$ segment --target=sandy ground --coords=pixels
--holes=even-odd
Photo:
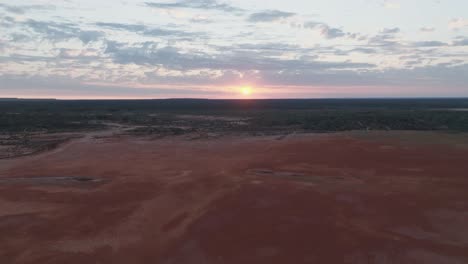
[[[455,263],[468,263],[468,151],[466,137],[429,133],[386,133],[380,132],[313,135],[293,135],[285,137],[226,137],[202,140],[188,140],[183,137],[171,137],[155,140],[133,137],[113,137],[109,134],[91,134],[66,143],[54,150],[31,156],[0,161],[0,263],[117,263],[207,264],[344,263]]]

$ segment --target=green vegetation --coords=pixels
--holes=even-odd
[[[320,132],[355,130],[435,130],[468,131],[468,111],[454,111],[454,109],[468,109],[468,99],[361,99],[345,100],[333,99],[289,100],[197,100],[188,99],[184,100],[70,101],[46,100],[16,100],[0,101],[0,133],[14,133],[28,131],[54,132],[103,129],[107,123],[116,123],[146,126],[135,131],[139,133],[156,133],[161,131],[176,134],[199,130],[217,132],[227,131],[252,132],[266,132],[300,130]],[[226,116],[246,120],[244,125],[239,125],[231,119],[213,118],[187,118],[180,115],[190,115],[214,117]]]

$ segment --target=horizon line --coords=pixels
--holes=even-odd
[[[38,98],[30,97],[26,98],[18,97],[0,97],[0,101],[28,100],[45,101],[112,101],[134,101],[138,100],[142,101],[171,100],[195,100],[218,101],[237,101],[262,100],[266,101],[269,100],[383,100],[387,99],[392,100],[392,99],[397,100],[408,99],[406,100],[417,99],[468,99],[468,96],[464,97],[444,96],[419,97],[415,97],[409,96],[411,97],[332,97],[310,98],[176,98],[178,97],[172,98],[46,98],[36,97]]]

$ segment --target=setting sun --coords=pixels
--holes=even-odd
[[[241,89],[241,93],[246,96],[251,95],[252,93],[252,88],[248,86],[243,87]]]

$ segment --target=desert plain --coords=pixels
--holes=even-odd
[[[0,160],[0,262],[8,263],[271,263],[468,263],[468,135],[462,134],[404,131],[363,131],[317,134],[298,134],[254,136],[234,135],[198,138],[188,135],[154,138],[124,134],[121,127],[106,131],[82,133],[53,149],[35,154]]]

